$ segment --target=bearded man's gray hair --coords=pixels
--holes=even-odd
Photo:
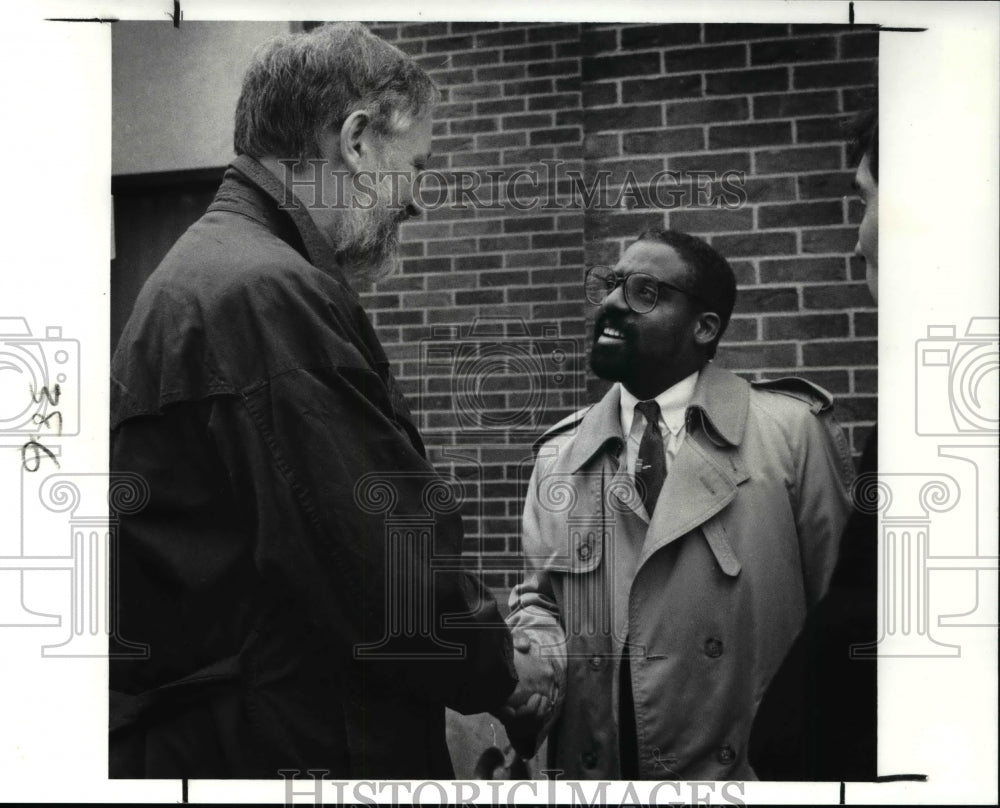
[[[236,154],[247,154],[258,159],[266,155],[302,160],[319,157],[318,135],[325,130],[338,130],[350,114],[360,109],[368,110],[374,132],[384,135],[398,132],[433,106],[439,93],[430,77],[414,60],[396,47],[370,33],[361,23],[337,23],[325,25],[306,33],[283,35],[268,42],[257,51],[244,77],[235,115],[234,146]]]

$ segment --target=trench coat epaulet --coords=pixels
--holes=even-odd
[[[583,419],[586,414],[592,409],[593,405],[589,405],[575,412],[559,421],[543,433],[533,444],[533,453],[537,457],[539,450],[548,442],[553,438],[576,427]]]
[[[799,377],[782,377],[774,380],[762,380],[749,382],[753,387],[780,393],[795,398],[808,404],[813,414],[819,414],[825,412],[833,407],[833,396],[826,390],[820,386]]]

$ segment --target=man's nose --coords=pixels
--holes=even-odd
[[[607,310],[629,311],[629,308],[625,298],[624,283],[620,283],[608,294],[602,306]]]

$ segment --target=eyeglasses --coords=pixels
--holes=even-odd
[[[587,270],[585,278],[585,294],[589,302],[595,305],[601,305],[619,285],[623,285],[625,302],[634,313],[643,314],[653,311],[658,301],[661,286],[697,300],[701,300],[696,295],[675,285],[665,282],[645,273],[635,272],[626,276],[615,272],[610,266],[594,266]]]

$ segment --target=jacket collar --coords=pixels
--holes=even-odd
[[[743,440],[749,407],[750,387],[748,383],[736,375],[709,362],[701,371],[687,413],[689,431],[693,419],[700,416],[704,431],[716,444],[720,442],[737,447]]]
[[[701,369],[687,412],[688,431],[693,431],[692,421],[699,420],[704,431],[715,444],[738,446],[743,439],[749,406],[750,385],[734,374],[710,363]],[[576,438],[570,448],[569,462],[573,472],[578,471],[601,449],[610,441],[617,441],[620,447],[623,441],[620,413],[620,386],[616,384],[583,417],[578,427]]]
[[[309,262],[335,279],[355,296],[354,291],[344,276],[333,248],[322,235],[305,207],[283,183],[257,160],[245,154],[235,157],[225,175],[222,187],[209,210],[227,210],[248,216],[279,235],[287,231],[289,220]],[[286,204],[290,196],[296,200],[295,206]]]

